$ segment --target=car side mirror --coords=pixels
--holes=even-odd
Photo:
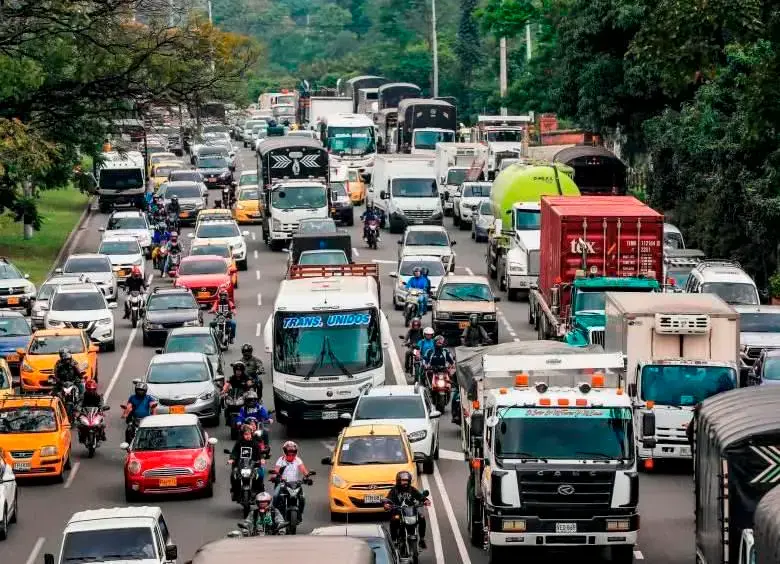
[[[122,442],[121,444],[120,442],[119,448],[126,451],[129,450],[130,445],[129,444],[128,442]]]
[[[16,352],[20,357],[24,356],[26,352],[24,348],[18,348],[17,347]]]
[[[442,414],[439,411],[435,410],[433,411],[431,411],[429,415],[429,418],[434,419],[440,418]]]
[[[101,227],[97,230],[100,232],[105,232],[106,230],[106,228],[105,227]]]
[[[178,556],[178,550],[176,545],[170,545],[165,547],[165,556],[167,561],[173,561],[177,560]]]
[[[215,437],[209,437],[207,442],[208,442],[209,445],[213,446],[217,444],[218,443],[218,439]]]
[[[23,273],[25,274],[23,275],[24,279],[29,279],[30,277],[31,276],[27,273]]]
[[[242,236],[246,237],[250,236],[250,232],[247,230],[241,232]]]
[[[117,302],[112,302],[108,303],[108,309],[117,309],[118,305]]]
[[[392,278],[398,278],[398,273],[396,272],[392,272],[388,275]]]
[[[455,246],[457,243],[457,241],[451,241],[450,244],[450,246]]]
[[[191,232],[189,233],[188,234],[188,238],[193,239],[195,236],[195,234]]]
[[[224,386],[225,381],[225,377],[223,376],[218,376],[214,378],[214,384],[220,388]]]
[[[398,242],[399,245],[403,245],[404,242],[403,239],[399,239]]]
[[[381,192],[380,190],[380,199],[384,200],[389,199],[388,193],[386,191],[382,190]]]
[[[427,460],[425,454],[421,453],[414,453],[414,461],[418,463],[423,463]]]
[[[331,466],[333,465],[333,461],[331,457],[326,457],[321,459],[321,464],[329,466]]]
[[[160,348],[156,349],[155,350],[155,354],[163,354],[164,349]]]
[[[56,274],[61,274],[63,273],[63,269],[61,268],[56,268],[55,271]]]

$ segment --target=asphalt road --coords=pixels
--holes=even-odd
[[[123,438],[124,423],[119,419],[120,406],[131,392],[131,380],[144,374],[155,349],[142,347],[140,330],[134,330],[117,314],[117,352],[100,354],[100,389],[113,409],[109,413],[108,440],[91,461],[73,436],[73,466],[64,484],[25,483],[21,485],[18,524],[11,526],[9,540],[0,544],[0,563],[27,564],[43,561],[43,552],[58,552],[63,527],[74,511],[124,505],[122,469],[124,454],[118,447]],[[653,564],[688,564],[693,558],[693,495],[690,468],[642,474],[640,498],[642,529],[635,557]],[[427,564],[486,564],[486,555],[469,544],[465,526],[465,485],[467,470],[460,455],[457,428],[449,421],[449,412],[441,419],[441,457],[432,476],[424,476],[423,485],[432,492],[433,507],[429,509],[429,544],[421,559]],[[241,519],[240,507],[230,501],[226,455],[218,454],[216,495],[210,499],[149,499],[146,504],[162,506],[182,562],[189,560],[200,545],[224,536]],[[278,287],[283,278],[286,255],[269,251],[262,241],[260,226],[248,226],[249,271],[240,273],[240,288],[236,291],[238,332],[237,345],[249,341],[266,363],[260,330],[271,312]],[[318,471],[314,486],[307,489],[307,507],[301,532],[330,524],[327,500],[328,468],[321,465],[319,460],[328,454],[337,433],[336,427],[293,437],[300,444],[302,457],[309,468]],[[396,237],[385,232],[378,250],[367,250],[361,239],[361,227],[357,225],[350,229],[357,262],[377,261],[381,267],[384,305],[394,336],[405,333],[402,316],[392,308],[390,271],[397,252]],[[536,339],[527,322],[527,302],[508,302],[502,294],[499,334],[502,341]],[[447,217],[445,222],[457,243],[457,273],[485,274],[484,245],[473,243],[467,231],[458,231]],[[77,252],[95,252],[106,216],[95,212],[77,236]],[[274,457],[287,436],[285,429],[275,423],[271,430]],[[217,453],[232,445],[224,425],[208,431],[219,439]],[[241,150],[241,163],[247,168],[254,168],[251,151]],[[231,361],[237,357],[239,346],[232,346],[226,357]],[[270,382],[266,380],[266,400],[271,401]],[[572,554],[561,556],[563,561],[582,558]]]

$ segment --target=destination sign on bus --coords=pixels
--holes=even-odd
[[[344,313],[342,314],[316,315],[293,316],[283,319],[283,329],[301,329],[307,328],[340,327],[367,326],[370,321],[370,313]]]

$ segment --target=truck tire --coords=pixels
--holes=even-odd
[[[533,303],[531,299],[529,293],[528,314],[528,324],[533,326],[535,322],[534,319],[534,310]]]
[[[506,267],[505,266],[502,268],[497,267],[497,275],[499,286],[500,291],[507,291],[508,288],[507,279]]]
[[[634,560],[634,545],[622,545],[620,546],[612,546],[610,549],[611,562],[614,564],[632,564]]]
[[[537,340],[546,340],[546,322],[544,317],[539,316],[539,314],[537,311]]]
[[[453,210],[452,213],[453,221],[453,225],[456,227],[460,227],[462,222],[458,214]]]
[[[481,504],[473,495],[473,477],[469,477],[467,485],[467,529],[469,533],[469,538],[472,545],[480,549],[483,549],[484,539],[484,531],[482,521],[482,508]]]
[[[507,290],[508,300],[511,301],[520,301],[520,291],[517,289],[510,288],[507,284]]]

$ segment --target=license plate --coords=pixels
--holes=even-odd
[[[459,329],[465,329],[469,326],[469,322],[467,321],[462,321],[458,323]]]
[[[322,419],[325,420],[330,420],[337,419],[338,417],[338,412],[336,411],[324,411],[326,412],[322,412]]]
[[[377,504],[381,503],[382,499],[381,495],[375,494],[364,495],[364,503],[371,504]]]
[[[31,463],[27,462],[17,462],[13,463],[13,470],[18,472],[29,471],[31,470]]]
[[[10,297],[7,299],[7,303],[10,305],[17,305],[20,303],[20,299],[17,297]]]
[[[184,406],[171,406],[169,409],[169,413],[174,414],[184,414],[186,411]]]
[[[159,486],[162,487],[176,487],[177,485],[177,479],[175,478],[163,478],[159,480]]]
[[[684,456],[691,456],[692,454],[691,448],[689,447],[681,447],[680,450],[681,455]]]
[[[577,533],[577,523],[556,523],[556,533]]]
[[[180,212],[179,215],[180,218],[186,218],[190,215],[186,212]]]
[[[117,275],[121,277],[127,276],[129,273],[127,270],[121,269],[117,271]]]
[[[197,295],[198,298],[205,299],[209,298],[210,295],[209,292],[198,292]]]
[[[6,356],[6,361],[9,362],[19,362],[20,358],[18,354],[13,353]]]

